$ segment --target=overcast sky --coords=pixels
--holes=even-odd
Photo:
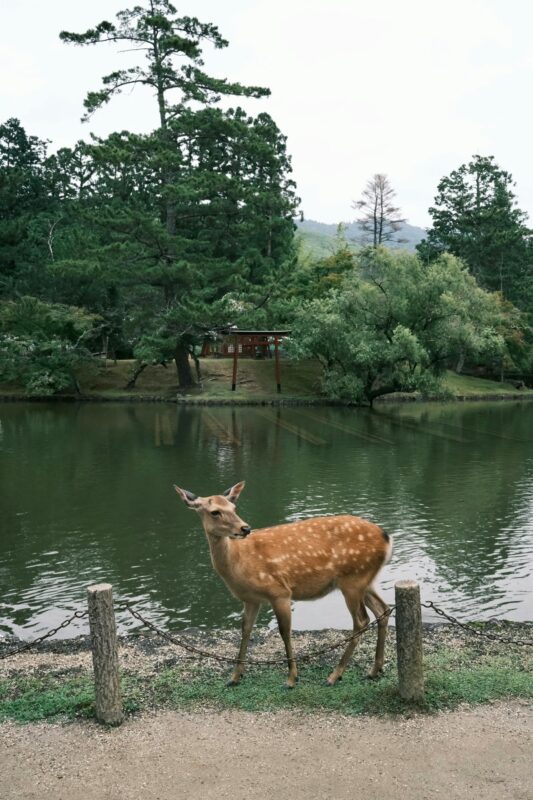
[[[438,180],[475,154],[494,154],[498,163],[513,174],[519,205],[533,217],[533,47],[533,4],[528,0],[379,0],[182,0],[173,0],[179,11],[218,25],[230,48],[205,53],[206,69],[215,75],[271,88],[271,98],[244,102],[249,112],[269,111],[287,137],[305,217],[327,222],[353,219],[352,201],[358,198],[368,178],[377,171],[387,173],[397,191],[399,205],[411,224],[429,225],[427,210],[434,197]],[[113,101],[87,124],[79,123],[86,90],[99,88],[99,76],[131,63],[132,56],[109,44],[83,48],[62,44],[57,37],[60,30],[82,31],[138,0],[0,0],[0,121],[17,116],[29,132],[52,141],[53,147],[71,144],[93,131],[100,136],[121,128],[146,132],[157,125],[156,108],[148,91],[136,90]]]

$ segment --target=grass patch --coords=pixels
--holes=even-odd
[[[455,396],[503,395],[507,394],[520,395],[529,395],[533,394],[533,390],[527,389],[517,390],[516,387],[509,383],[494,381],[476,377],[457,374],[448,370],[444,380],[444,388],[448,390]]]
[[[0,721],[11,719],[21,722],[31,722],[43,720],[56,720],[60,718],[89,718],[94,716],[94,690],[91,676],[68,677],[60,673],[48,673],[43,675],[34,675],[5,679],[0,682]]]
[[[429,640],[425,649],[426,694],[424,702],[415,706],[402,700],[398,695],[395,663],[389,661],[383,676],[377,682],[366,679],[364,669],[356,662],[336,687],[326,687],[325,679],[331,667],[331,662],[311,666],[302,665],[299,684],[293,692],[284,689],[285,672],[283,668],[254,668],[249,670],[239,687],[225,686],[227,675],[215,668],[179,663],[158,667],[151,673],[140,674],[123,672],[122,685],[126,713],[159,710],[235,709],[253,712],[272,712],[282,710],[305,712],[339,712],[345,714],[402,714],[415,709],[427,712],[453,708],[462,703],[474,705],[503,699],[533,699],[533,655],[529,649],[478,642],[459,643],[448,633],[444,642]],[[88,718],[94,716],[94,696],[91,674],[69,674],[64,671],[40,672],[29,675],[14,674],[0,682],[0,721],[10,719],[22,722],[65,719]]]
[[[263,360],[243,359],[239,361],[238,378],[236,391],[231,391],[233,363],[231,359],[201,358],[202,386],[193,390],[187,395],[192,399],[241,402],[252,401],[268,402],[281,399],[276,390],[273,359]],[[94,365],[78,376],[82,392],[85,396],[111,399],[153,397],[175,400],[178,390],[176,371],[173,364],[147,367],[140,376],[134,389],[129,390],[125,388],[134,365],[133,360],[122,360],[115,363],[111,361]],[[321,394],[321,367],[316,361],[291,362],[282,358],[281,366],[282,394],[283,401],[300,400],[319,402],[324,399]],[[510,384],[447,372],[443,382],[444,397],[492,397],[504,395],[528,396],[533,394],[533,390],[526,389],[519,391]],[[0,394],[23,398],[23,390],[15,385],[0,385]]]

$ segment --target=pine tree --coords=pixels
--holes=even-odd
[[[526,227],[527,215],[517,207],[513,191],[514,183],[511,175],[497,165],[493,156],[485,157],[476,154],[468,164],[464,164],[440,181],[434,204],[429,210],[433,223],[426,239],[418,247],[419,252],[427,260],[444,251],[450,252],[464,260],[480,285],[492,291],[499,291],[507,298],[524,307],[523,285],[525,281],[531,280],[532,260],[527,244],[532,232]]]
[[[353,203],[353,207],[363,214],[357,220],[363,231],[363,239],[374,247],[394,240],[396,234],[406,220],[400,217],[400,209],[393,204],[396,194],[387,175],[377,173],[368,182],[362,194],[362,199]]]
[[[144,352],[165,359],[171,341],[181,389],[193,384],[189,355],[197,338],[211,325],[225,295],[245,280],[258,283],[287,257],[292,245],[294,208],[296,201],[284,139],[269,116],[261,113],[254,121],[240,109],[223,113],[214,107],[223,95],[261,97],[270,94],[266,88],[246,86],[210,76],[203,71],[202,48],[206,43],[222,49],[228,45],[214,25],[202,23],[194,17],[179,16],[169,0],[149,0],[147,6],[136,6],[118,13],[116,24],[104,21],[83,33],[61,32],[62,41],[79,45],[124,43],[144,54],[144,64],[104,76],[101,90],[89,92],[85,100],[86,118],[126,87],[147,86],[154,92],[160,127],[150,136],[102,141],[94,152],[102,167],[115,158],[123,159],[124,170],[135,184],[137,166],[131,162],[131,148],[143,151],[144,163],[154,179],[149,198],[143,198],[144,191],[105,183],[113,198],[106,223],[125,252],[134,251],[135,281],[146,286],[144,309],[150,309],[138,347]],[[122,206],[116,200],[121,192]],[[159,302],[153,291],[159,291]]]

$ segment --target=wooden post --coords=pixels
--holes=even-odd
[[[424,685],[422,643],[422,626],[419,584],[412,580],[404,580],[395,583],[396,627],[397,657],[399,688],[399,693],[405,700],[420,701],[424,696]]]
[[[236,387],[237,371],[238,351],[239,345],[239,339],[238,335],[235,335],[234,340],[234,349],[233,368],[232,387],[232,391],[235,391]]]
[[[87,592],[91,641],[95,683],[96,715],[98,721],[111,725],[119,725],[123,720],[123,710],[120,683],[115,619],[112,594],[112,585],[105,583],[87,587]]]
[[[281,393],[281,383],[280,370],[279,349],[278,342],[278,338],[276,335],[275,340],[275,369],[276,375],[277,393]]]

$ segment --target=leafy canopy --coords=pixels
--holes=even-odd
[[[64,389],[77,389],[76,373],[78,368],[90,359],[88,343],[95,335],[98,318],[78,308],[40,301],[32,297],[22,297],[17,300],[0,302],[0,382],[20,382],[29,395],[49,395]]]
[[[136,357],[163,360],[174,357],[182,389],[193,383],[188,354],[211,327],[229,322],[226,300],[259,293],[275,280],[276,274],[292,254],[293,218],[297,201],[284,137],[267,113],[251,118],[240,108],[222,111],[214,106],[225,95],[260,97],[270,93],[265,89],[211,77],[203,71],[202,48],[207,43],[219,48],[228,46],[216,27],[189,16],[179,16],[169,0],[148,0],[147,4],[119,12],[116,23],[104,21],[83,33],[62,32],[61,40],[75,44],[126,43],[144,58],[138,65],[103,77],[103,88],[86,96],[87,117],[127,86],[145,85],[154,91],[160,125],[148,138],[122,132],[94,145],[90,153],[96,165],[92,180],[97,192],[107,200],[97,224],[103,237],[101,255],[107,260],[119,286],[126,280],[129,287],[126,315],[129,341]]]
[[[441,376],[450,360],[465,352],[475,358],[500,356],[506,349],[504,331],[507,323],[500,298],[481,289],[460,261],[445,253],[426,266],[418,256],[405,252],[395,252],[379,247],[363,250],[356,258],[356,269],[345,277],[340,288],[332,291],[324,298],[307,301],[297,313],[293,328],[292,350],[298,358],[319,358],[324,368],[324,389],[329,397],[373,404],[374,398],[389,393],[437,390]]]
[[[517,207],[513,190],[514,184],[511,174],[500,168],[492,156],[487,157],[475,155],[469,163],[462,165],[440,181],[434,204],[429,210],[433,223],[427,238],[417,248],[424,259],[430,259],[445,251],[462,258],[483,288],[501,291],[505,296],[523,308],[527,306],[527,287],[533,286],[533,252],[530,242],[531,232],[526,225],[527,215]]]

